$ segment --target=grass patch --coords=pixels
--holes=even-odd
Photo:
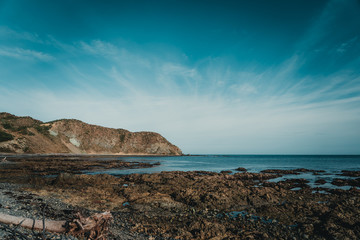
[[[26,146],[23,151],[26,153],[30,152],[28,151],[30,150],[28,146]]]
[[[123,135],[120,135],[120,141],[123,142],[125,141],[125,134],[121,134]]]
[[[15,152],[7,148],[1,147],[0,148],[0,152],[3,153],[12,153]]]
[[[18,132],[24,135],[34,136],[35,134],[27,129],[27,127],[20,127],[22,128],[18,128]]]
[[[6,122],[1,124],[3,125],[2,126],[6,129],[13,130],[14,129],[12,125],[12,124]]]
[[[4,116],[3,115],[3,119],[12,120],[19,118],[18,117],[14,115],[8,114],[10,115]]]
[[[51,127],[52,126],[37,125],[33,127],[40,133],[44,135],[48,135],[47,136],[49,135],[49,130]]]

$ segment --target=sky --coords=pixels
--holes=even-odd
[[[225,0],[108,1],[32,0],[0,0],[0,112],[8,112],[21,116],[29,116],[44,121],[66,118],[74,118],[92,124],[135,131],[154,131],[161,134],[185,153],[196,154],[360,154],[360,0],[272,0],[235,1]]]

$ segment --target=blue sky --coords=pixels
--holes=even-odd
[[[356,0],[280,1],[255,0],[251,1],[180,1],[176,0],[158,1],[40,1],[0,0],[0,110],[23,116],[28,115],[43,121],[48,121],[61,118],[75,118],[93,124],[136,131],[156,131],[181,148],[185,153],[296,154],[360,154],[360,2]]]

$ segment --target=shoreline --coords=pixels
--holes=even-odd
[[[280,175],[295,174],[306,171],[315,174],[322,170],[301,169],[279,170],[269,169],[259,173],[246,172],[246,169],[239,168],[238,172],[232,174],[228,171],[219,172],[201,171],[173,171],[143,174],[132,174],[121,176],[113,176],[106,174],[91,175],[81,174],[71,168],[100,167],[92,161],[75,161],[69,156],[68,162],[60,156],[49,157],[45,156],[46,161],[63,161],[57,167],[43,161],[30,165],[22,165],[29,175],[16,182],[16,177],[11,177],[11,181],[2,179],[0,186],[0,212],[19,214],[41,217],[41,208],[47,205],[45,217],[57,220],[63,220],[79,211],[88,217],[91,213],[109,210],[115,218],[110,230],[110,239],[221,239],[225,238],[242,239],[248,238],[259,239],[327,239],[331,238],[340,239],[348,238],[353,239],[360,237],[360,223],[357,217],[360,213],[360,171],[345,171],[343,176],[353,181],[341,182],[337,184],[354,185],[348,190],[323,188],[321,184],[312,188],[305,179],[288,179],[277,182],[270,181]],[[130,162],[118,161],[111,163],[123,167],[132,167]],[[3,172],[3,176],[9,176],[10,172]],[[66,165],[74,161],[73,167]],[[26,164],[27,160],[17,164]],[[69,167],[61,169],[63,165]],[[10,171],[16,171],[17,167]]]
[[[166,157],[196,156],[281,156],[285,157],[288,156],[302,156],[306,157],[313,156],[319,157],[323,156],[330,157],[332,156],[337,157],[348,157],[346,156],[353,157],[360,156],[360,154],[241,154],[185,154],[181,154],[177,155],[171,154],[159,154],[137,153],[14,153],[0,152],[0,156],[119,156],[130,157],[135,156],[133,157],[140,156],[159,157],[163,156]]]
[[[33,157],[31,156],[38,157],[49,157],[53,156],[60,157],[67,157],[71,156],[71,157],[75,156],[84,157],[93,157],[106,156],[127,157],[168,157],[189,156],[193,156],[191,155],[185,155],[187,154],[179,155],[175,155],[155,154],[144,154],[146,153],[141,154],[131,153],[127,154],[121,153],[115,154],[117,153],[108,153],[110,154],[98,153],[95,154],[91,153],[92,154],[86,153],[82,154],[72,153],[26,153],[22,154],[16,153],[0,153],[0,157],[11,156],[15,156],[22,157],[26,156]]]
[[[237,239],[249,237],[257,239],[287,239],[295,237],[297,239],[327,239],[332,236],[338,239],[360,236],[357,217],[360,207],[360,191],[355,188],[349,190],[310,188],[302,181],[284,181],[276,184],[266,181],[275,177],[268,173],[238,173],[231,175],[221,173],[194,171],[196,172],[167,172],[148,174],[133,174],[117,177],[104,174],[96,175],[83,175],[61,174],[57,177],[50,177],[42,181],[33,180],[25,184],[0,183],[0,199],[2,203],[5,195],[8,203],[1,206],[0,211],[21,216],[41,218],[42,208],[47,205],[46,218],[61,220],[71,217],[79,211],[88,216],[96,212],[110,210],[114,217],[114,222],[111,228],[111,239],[173,239],[177,237],[181,239],[203,239],[231,237]],[[347,227],[337,224],[340,220],[348,223]],[[318,229],[327,229],[321,233]],[[292,190],[296,186],[300,190]],[[125,234],[128,238],[120,238]]]

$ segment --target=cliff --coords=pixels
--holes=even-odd
[[[169,142],[158,133],[150,132],[133,132],[123,129],[115,129],[87,124],[78,120],[68,119],[58,120],[46,123],[29,117],[20,117],[4,112],[0,114],[0,152],[5,153],[63,153],[86,154],[131,154],[178,155],[182,154],[181,150],[177,147]]]

